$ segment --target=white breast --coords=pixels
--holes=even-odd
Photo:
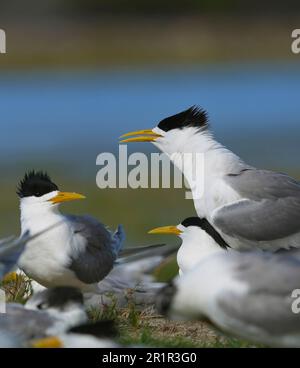
[[[25,249],[19,260],[18,265],[27,275],[46,287],[59,285],[63,282],[64,285],[69,278],[74,278],[73,272],[65,268],[69,261],[69,254],[71,235],[71,229],[65,217],[55,208],[46,205],[34,204],[23,201],[21,204],[21,225],[22,233],[29,230],[31,234],[36,234],[54,225],[59,224],[59,225],[41,235],[27,244]]]
[[[188,227],[182,236],[182,244],[177,254],[177,262],[180,270],[180,274],[184,274],[192,269],[200,262],[208,256],[212,254],[222,253],[226,251],[218,245],[212,237],[203,230],[197,227]]]

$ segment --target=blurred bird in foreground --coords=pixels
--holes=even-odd
[[[45,338],[37,339],[30,341],[29,346],[35,348],[109,348],[107,349],[123,347],[115,342],[118,333],[113,322],[111,321],[97,321],[99,322],[83,324],[76,327],[72,328],[67,332]]]
[[[193,236],[189,228],[178,227],[185,242],[192,240],[191,248],[199,247],[196,255],[198,262],[187,272],[180,277],[176,279],[174,283],[164,288],[158,293],[157,304],[159,311],[170,318],[191,320],[196,319],[207,320],[224,332],[246,339],[271,346],[286,347],[300,347],[300,321],[299,314],[292,308],[297,301],[294,297],[294,292],[299,288],[300,270],[300,262],[299,257],[293,257],[291,253],[278,254],[246,251],[240,252],[230,250],[226,252],[215,238],[205,243],[208,232],[200,225],[204,219],[199,219],[199,226],[193,226]],[[220,251],[215,251],[218,246]]]
[[[21,254],[24,249],[26,242],[30,239],[29,232],[25,232],[21,238],[16,238],[12,237],[0,240],[0,280],[8,273],[11,271],[16,264]]]
[[[122,251],[125,234],[123,228],[120,224],[117,231],[113,233],[97,220],[89,216],[64,215],[59,212],[59,205],[64,202],[86,198],[80,194],[60,191],[57,186],[46,173],[32,171],[25,175],[18,188],[18,194],[20,199],[21,221],[22,235],[27,229],[33,233],[60,221],[61,226],[29,242],[18,263],[19,267],[30,277],[45,287],[62,286],[72,286],[77,287],[86,292],[99,292],[98,283],[106,277],[113,268],[118,257],[143,252],[150,248],[155,249],[161,245],[155,246],[127,249]]]
[[[21,254],[24,250],[26,244],[30,241],[32,241],[53,228],[59,225],[59,223],[56,223],[49,227],[50,228],[45,228],[38,232],[31,235],[29,231],[24,230],[23,235],[19,238],[11,237],[4,239],[0,240],[0,280],[13,269],[16,265]]]
[[[6,303],[6,314],[0,314],[0,331],[4,331],[8,334],[15,337],[20,342],[25,343],[32,339],[41,338],[58,334],[64,333],[71,328],[87,322],[88,319],[83,302],[83,296],[79,289],[71,287],[56,287],[34,294],[28,301],[25,306],[13,303]]]
[[[112,321],[100,321],[93,323],[88,321],[88,317],[84,305],[83,296],[80,290],[72,287],[55,287],[37,293],[29,299],[25,306],[19,304],[7,303],[7,310],[5,314],[0,315],[0,347],[24,347],[47,348],[112,348],[119,347],[114,340],[117,336],[117,331]]]
[[[239,249],[259,249],[273,251],[280,249],[300,248],[300,183],[292,178],[285,174],[255,168],[249,165],[231,151],[215,140],[209,127],[207,114],[202,108],[192,107],[175,115],[166,118],[159,122],[155,128],[128,133],[121,137],[134,136],[123,140],[120,143],[133,142],[151,142],[169,157],[176,167],[182,171],[192,191],[194,203],[199,218],[206,218],[232,248]],[[197,160],[200,154],[203,160]]]

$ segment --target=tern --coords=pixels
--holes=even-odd
[[[24,176],[19,185],[17,193],[20,199],[21,223],[22,235],[26,230],[35,233],[56,223],[60,223],[60,226],[28,242],[27,246],[20,258],[18,264],[20,269],[26,274],[44,287],[67,286],[77,287],[86,292],[99,292],[98,283],[106,277],[113,268],[118,256],[129,256],[162,246],[161,244],[144,247],[129,248],[122,250],[125,233],[121,224],[114,233],[97,220],[89,216],[64,215],[59,210],[59,205],[64,202],[86,198],[82,194],[70,192],[62,192],[46,173],[31,171]]]
[[[148,232],[150,234],[173,234],[178,236],[181,238],[182,242],[177,254],[177,262],[179,269],[179,274],[180,276],[186,273],[192,269],[204,258],[213,253],[226,252],[230,247],[206,219],[201,219],[198,217],[191,217],[185,219],[182,223],[176,226],[166,226],[153,229]]]
[[[299,298],[297,303],[295,291],[299,292],[300,266],[300,259],[291,255],[293,253],[282,253],[276,254],[268,252],[250,251],[225,251],[214,238],[210,243],[206,242],[208,233],[200,226],[192,226],[193,236],[189,227],[178,226],[181,232],[180,236],[186,241],[191,240],[193,249],[198,246],[197,262],[189,271],[178,277],[168,286],[160,290],[157,297],[157,305],[160,312],[170,318],[192,320],[208,320],[219,329],[226,333],[259,343],[271,346],[286,347],[300,347],[300,327],[299,308],[293,310],[293,305],[299,306]],[[216,246],[220,248],[219,252],[215,251]]]
[[[20,341],[25,342],[29,340],[63,333],[76,326],[86,323],[88,320],[83,301],[83,296],[79,289],[71,287],[55,287],[39,292],[33,295],[24,306],[20,304],[10,303],[7,304],[5,314],[0,315],[0,330],[5,332],[15,337]]]
[[[167,257],[172,255],[176,252],[177,248],[172,245],[163,247],[156,248],[154,254],[152,249],[146,252],[123,259],[119,260],[113,269],[98,285],[99,292],[95,293],[84,293],[86,307],[102,306],[106,306],[113,303],[119,307],[123,307],[128,304],[128,299],[132,300],[137,308],[153,305],[155,302],[157,291],[165,285],[165,283],[156,281],[153,275],[154,271],[158,268]],[[113,293],[113,298],[111,297]]]
[[[47,349],[52,348],[59,349],[63,348],[80,349],[106,349],[119,348],[123,347],[111,339],[103,337],[104,338],[99,338],[89,334],[64,333],[57,336],[53,336],[34,340],[30,342],[29,346],[33,348],[38,348]]]
[[[197,319],[208,320],[219,329],[227,333],[256,342],[279,347],[300,347],[300,321],[298,312],[293,312],[292,307],[295,300],[292,296],[293,291],[297,290],[300,273],[300,266],[299,259],[293,259],[292,257],[269,253],[246,252],[238,252],[213,255],[202,261],[188,273],[177,279],[174,285],[162,290],[159,301],[160,311],[172,318],[183,318],[189,320]]]
[[[29,346],[36,348],[119,348],[123,347],[114,341],[118,334],[115,324],[111,321],[101,320],[99,322],[82,324],[71,329],[63,333],[56,335],[30,341]]]
[[[257,249],[273,251],[280,249],[300,248],[300,182],[282,173],[258,169],[247,164],[242,159],[218,142],[214,137],[210,129],[206,111],[194,106],[173,116],[168,117],[159,122],[157,126],[152,129],[133,132],[125,134],[121,143],[134,142],[151,142],[167,155],[171,160],[183,173],[191,189],[197,214],[201,218],[206,218],[231,247],[237,249]],[[195,179],[195,154],[203,154],[203,175],[198,175]]]

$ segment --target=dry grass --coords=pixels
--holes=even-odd
[[[25,274],[9,273],[4,279],[0,285],[0,287],[4,290],[6,294],[6,298],[7,302],[14,302],[24,304],[29,299],[32,294],[33,290],[32,289],[31,281]]]
[[[253,347],[253,345],[243,341],[226,337],[213,329],[205,322],[170,321],[157,314],[154,307],[137,308],[132,297],[131,291],[127,291],[127,302],[126,307],[118,308],[116,298],[110,294],[111,303],[97,308],[93,308],[88,311],[89,317],[91,321],[106,320],[113,320],[116,324],[119,330],[119,342],[125,345],[142,345],[151,347],[192,348],[217,347],[227,348],[236,347]],[[1,288],[5,290],[8,302],[25,303],[32,293],[32,289],[31,280],[25,275],[12,273],[1,282]]]

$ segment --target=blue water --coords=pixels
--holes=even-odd
[[[29,162],[33,164],[46,159],[68,163],[84,161],[88,167],[95,167],[95,156],[103,150],[116,151],[118,138],[122,133],[133,130],[153,127],[160,119],[180,111],[194,104],[198,104],[208,110],[213,129],[219,139],[252,163],[262,166],[285,167],[298,167],[300,127],[300,64],[267,64],[221,66],[192,69],[191,68],[108,72],[97,71],[89,72],[38,72],[34,73],[16,72],[0,74],[1,133],[0,138],[0,161],[7,163]],[[133,145],[132,149],[147,150],[146,145]]]

